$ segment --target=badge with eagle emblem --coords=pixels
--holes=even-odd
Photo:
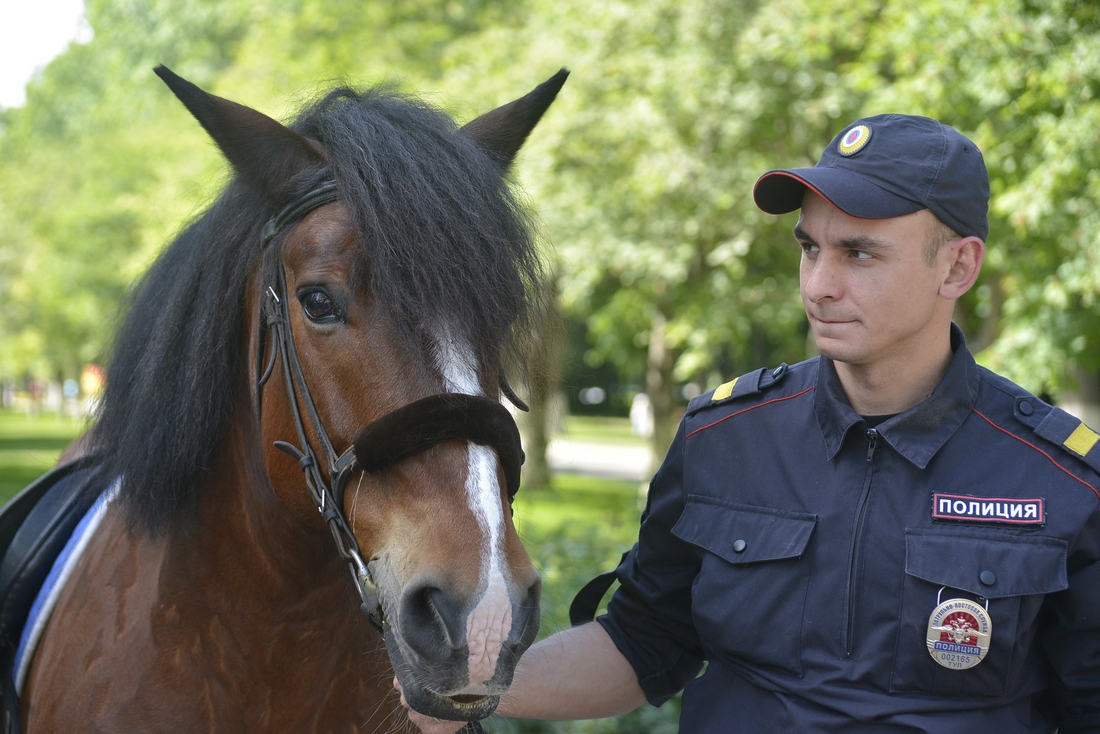
[[[930,615],[926,638],[928,650],[935,661],[943,667],[955,670],[965,670],[978,665],[988,652],[991,638],[991,622],[988,612],[988,600],[985,608],[970,599],[956,598],[939,603]]]

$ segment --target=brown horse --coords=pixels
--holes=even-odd
[[[96,530],[60,593],[22,684],[22,716],[27,732],[368,732],[401,729],[407,722],[390,684],[395,672],[412,707],[438,717],[471,721],[490,715],[538,628],[540,582],[510,520],[509,502],[518,484],[518,433],[500,401],[505,372],[513,368],[539,304],[543,272],[526,220],[505,179],[511,161],[564,82],[564,70],[526,96],[457,128],[447,115],[389,89],[335,90],[286,127],[258,112],[210,95],[161,67],[157,72],[215,140],[236,171],[223,196],[169,246],[140,285],[119,335],[100,415],[86,445],[99,458],[102,478],[118,479]]]

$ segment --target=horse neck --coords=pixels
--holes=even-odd
[[[160,577],[160,603],[170,600],[191,610],[198,626],[213,620],[226,629],[240,658],[265,666],[273,659],[293,660],[307,640],[317,646],[303,652],[315,658],[346,656],[379,647],[377,636],[362,618],[344,566],[323,523],[308,525],[288,511],[275,495],[262,471],[262,459],[238,429],[216,462],[205,486],[201,488],[199,507],[193,521],[170,532],[166,539],[164,570]]]

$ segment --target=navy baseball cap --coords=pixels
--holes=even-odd
[[[974,236],[984,240],[988,234],[989,179],[982,155],[974,143],[952,128],[930,118],[896,114],[887,114],[862,119],[851,124],[833,139],[815,166],[808,168],[771,170],[759,178],[754,188],[754,199],[759,208],[770,214],[784,214],[800,208],[807,186],[849,216],[866,219],[892,218],[928,209],[941,221],[962,236]]]

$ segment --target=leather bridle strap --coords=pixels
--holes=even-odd
[[[284,441],[275,441],[274,446],[296,459],[304,475],[309,494],[329,527],[340,555],[347,563],[362,603],[361,612],[382,633],[385,624],[375,584],[344,514],[342,504],[344,489],[356,466],[354,452],[350,448],[338,457],[317,412],[300,366],[291,331],[284,270],[281,260],[278,264],[275,289],[268,288],[275,316],[266,320],[276,337],[273,349],[278,351],[282,365],[288,399],[299,443],[297,447]],[[315,453],[308,439],[298,404],[299,397],[305,407],[316,438],[326,459],[329,481],[323,474]]]
[[[313,210],[338,199],[338,192],[336,182],[331,180],[325,182],[302,196],[286,205],[277,215],[267,222],[261,233],[261,250],[265,249],[270,240],[289,224],[300,220]]]

